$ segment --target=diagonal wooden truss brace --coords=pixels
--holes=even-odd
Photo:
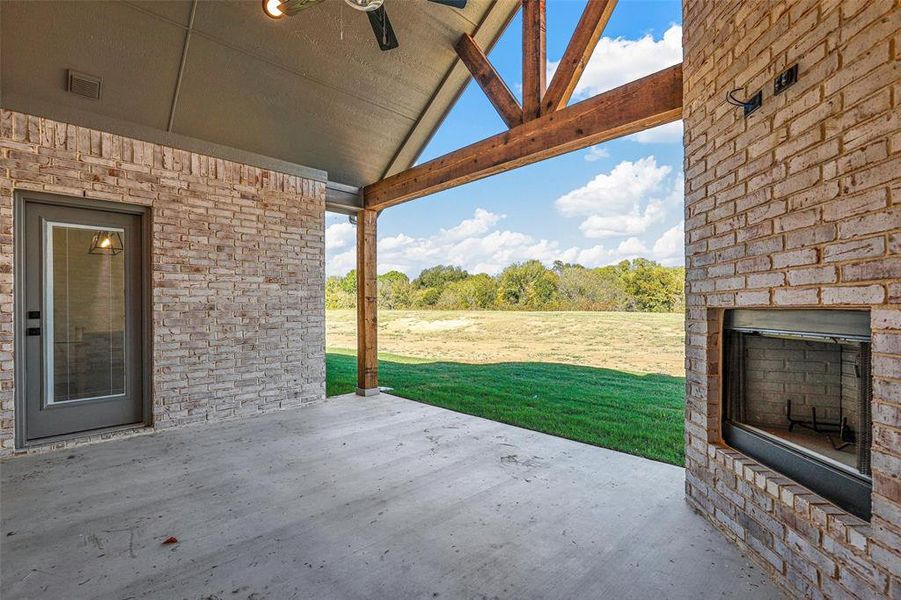
[[[470,72],[506,124],[510,128],[566,106],[590,57],[599,40],[616,4],[616,0],[589,0],[551,82],[550,86],[546,88],[546,0],[521,0],[523,6],[522,59],[523,102],[521,106],[490,62],[485,53],[469,34],[463,34],[455,46],[459,58]]]
[[[682,63],[561,109],[547,114],[506,131],[366,186],[363,191],[365,209],[379,210],[512,169],[680,119],[682,111]]]
[[[551,82],[541,101],[541,114],[546,114],[563,108],[567,105],[584,70],[603,32],[616,4],[616,0],[589,0],[573,35],[555,72]]]
[[[484,52],[470,34],[463,34],[455,46],[458,56],[471,73],[473,78],[483,91],[506,124],[509,129],[522,123],[523,114],[521,106],[488,59]]]

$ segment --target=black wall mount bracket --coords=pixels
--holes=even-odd
[[[744,88],[738,88],[727,93],[726,101],[732,105],[742,107],[743,109],[744,116],[747,117],[761,107],[763,102],[762,90],[759,90],[751,96],[745,100],[741,100],[734,95]]]

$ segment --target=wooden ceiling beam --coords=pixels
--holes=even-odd
[[[616,4],[616,0],[589,0],[571,39],[541,102],[541,113],[545,114],[566,107],[584,70],[603,32]]]
[[[546,89],[546,0],[522,0],[523,9],[522,18],[522,49],[523,121],[527,122],[538,117],[541,112],[541,101]]]
[[[679,119],[682,111],[682,63],[525,123],[509,130],[409,169],[367,186],[363,190],[365,209],[379,210],[499,173]]]
[[[521,106],[488,59],[484,52],[470,34],[462,34],[455,46],[458,56],[468,69],[491,103],[509,128],[514,127],[521,124],[523,114]]]

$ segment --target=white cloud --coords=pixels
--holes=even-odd
[[[325,231],[325,238],[326,246],[332,249],[338,249],[346,247],[355,240],[356,230],[355,226],[346,221],[332,224],[328,226]]]
[[[623,139],[643,144],[668,143],[682,143],[683,137],[683,122],[680,120],[632,134]]]
[[[451,229],[443,230],[433,237],[412,237],[402,234],[381,239],[378,246],[379,262],[379,271],[384,272],[393,268],[404,271],[411,276],[417,275],[421,269],[439,264],[460,266],[474,273],[483,272],[495,274],[511,263],[535,258],[552,262],[560,252],[557,243],[546,240],[537,240],[528,234],[506,230],[490,230],[474,226],[472,222],[497,224],[504,216],[478,209],[472,219],[467,219]],[[468,230],[472,234],[464,236],[460,233]]]
[[[682,61],[682,28],[678,25],[672,25],[658,41],[650,33],[636,40],[602,37],[599,41],[576,87],[574,96],[576,100],[603,92],[678,63]],[[548,63],[549,81],[559,62]]]
[[[587,184],[561,198],[569,198],[568,202],[558,203],[558,209],[583,218],[579,228],[586,237],[598,239],[622,238],[618,242],[588,246],[562,245],[559,241],[539,238],[524,232],[505,229],[499,226],[506,216],[480,208],[452,227],[440,229],[431,235],[415,236],[403,233],[381,238],[378,243],[379,273],[397,269],[414,278],[422,269],[440,264],[460,266],[472,273],[496,274],[514,262],[537,259],[549,266],[556,260],[593,267],[615,264],[625,259],[644,257],[669,265],[684,264],[683,222],[672,226],[675,208],[681,206],[684,185],[681,173],[672,174],[670,167],[657,165],[653,155],[633,162],[623,161],[609,172],[600,174]],[[354,227],[348,223],[337,223],[328,227],[326,236],[327,264],[328,275],[342,275],[355,267]]]
[[[355,248],[327,257],[326,271],[328,275],[343,275],[351,270],[356,268],[356,250]]]
[[[495,224],[506,216],[495,214],[481,208],[477,208],[472,219],[466,219],[453,228],[441,230],[441,235],[449,239],[460,239],[484,233],[490,230]]]
[[[595,239],[640,234],[644,233],[652,226],[662,221],[665,216],[664,204],[659,201],[652,201],[640,212],[636,211],[630,214],[603,216],[605,215],[592,215],[585,219],[579,227],[586,237]]]
[[[565,216],[583,217],[579,229],[586,238],[596,239],[642,235],[664,221],[672,207],[680,203],[683,196],[683,185],[681,172],[671,177],[673,169],[666,165],[657,165],[654,155],[634,161],[622,161],[609,172],[599,174],[586,184],[563,195],[555,203],[559,212]]]
[[[607,150],[599,146],[591,146],[583,157],[587,161],[592,162],[606,158],[609,158],[610,154]]]
[[[636,237],[630,237],[613,248],[607,248],[601,244],[584,249],[574,248],[567,249],[558,258],[565,262],[579,264],[588,267],[596,267],[619,263],[623,260],[644,257],[650,257],[651,253],[646,244]]]
[[[603,266],[638,257],[654,257],[648,244],[637,237],[632,236],[609,248],[601,244],[588,247],[564,246],[555,240],[538,239],[526,233],[496,228],[505,216],[478,208],[471,218],[464,219],[454,227],[440,230],[432,236],[414,237],[404,233],[380,239],[378,245],[379,273],[394,270],[403,271],[411,277],[417,276],[422,269],[439,264],[446,264],[460,266],[472,273],[496,274],[512,263],[536,258],[549,266],[556,260],[592,267]],[[327,245],[327,274],[342,275],[355,267],[355,247],[336,249]],[[332,235],[327,239],[342,241],[342,237]],[[469,231],[470,235],[462,236],[463,231]],[[336,232],[348,228],[335,228]]]
[[[356,227],[347,221],[345,217],[340,217],[344,220],[328,225],[325,230],[325,238],[327,269],[328,274],[344,274],[355,267],[356,259],[355,243]]]
[[[597,245],[592,247],[582,249],[576,248],[571,248],[563,252],[559,259],[567,263],[580,264],[584,266],[598,266],[610,263],[610,251],[602,245]]]
[[[584,186],[571,191],[557,199],[555,204],[560,212],[566,216],[602,215],[618,215],[634,209],[637,203],[651,193],[656,191],[672,169],[667,165],[657,166],[655,157],[650,156],[634,161],[622,161],[608,173],[601,173]]]
[[[636,257],[648,254],[648,249],[637,237],[631,237],[619,244],[617,248],[618,253],[625,256],[632,256]]]
[[[684,220],[666,231],[658,238],[653,247],[652,254],[653,258],[667,265],[680,264],[684,264]]]

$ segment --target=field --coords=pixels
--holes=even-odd
[[[683,315],[669,313],[452,311],[379,311],[379,348],[381,352],[419,358],[468,363],[511,362],[551,362],[613,369],[638,373],[655,373],[684,377],[684,334]],[[355,312],[350,310],[328,310],[326,320],[326,348],[356,348]]]
[[[684,393],[683,337],[682,314],[623,313],[422,311],[379,311],[380,385],[391,387],[394,394],[438,406],[674,464],[682,464]],[[353,311],[327,311],[327,394],[334,395],[353,391],[355,382],[355,327]]]

